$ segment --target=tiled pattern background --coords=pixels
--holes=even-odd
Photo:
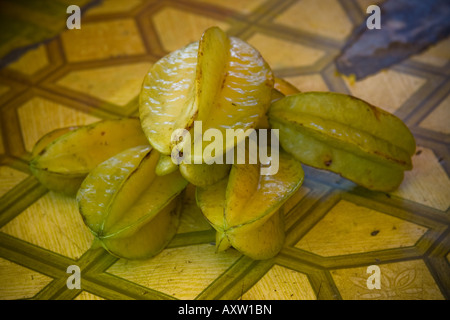
[[[362,299],[450,299],[449,234],[450,183],[449,177],[450,107],[450,39],[445,40],[422,54],[362,81],[353,83],[337,75],[333,61],[354,26],[364,21],[369,0],[174,0],[154,1],[132,0],[107,0],[83,14],[80,30],[66,30],[57,37],[29,52],[0,72],[0,299]],[[31,148],[43,134],[58,127],[90,123],[99,119],[137,115],[137,99],[142,79],[150,66],[165,54],[199,38],[203,30],[212,25],[219,25],[231,35],[243,38],[260,50],[278,76],[287,79],[303,91],[324,90],[353,94],[396,114],[410,127],[417,140],[417,152],[413,159],[414,169],[407,173],[398,191],[388,194],[367,191],[335,175],[305,167],[306,179],[302,189],[284,205],[287,224],[287,245],[276,258],[265,261],[252,261],[232,249],[220,254],[214,254],[214,233],[196,208],[190,187],[179,232],[168,248],[154,258],[144,261],[126,261],[114,258],[101,249],[90,249],[92,237],[84,226],[73,199],[48,192],[30,174],[27,165]],[[77,264],[82,272],[82,290],[66,288],[67,266]],[[381,272],[381,289],[369,290],[366,285],[368,265],[379,265]]]

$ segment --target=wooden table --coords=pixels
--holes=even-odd
[[[354,26],[364,21],[369,1],[363,0],[280,0],[182,0],[176,1],[110,0],[83,13],[80,30],[65,30],[55,38],[26,53],[17,61],[0,71],[0,182],[0,299],[351,299],[450,299],[449,233],[450,182],[449,178],[450,104],[450,39],[445,40],[425,52],[389,69],[361,81],[353,82],[337,74],[333,61]],[[154,258],[143,261],[128,261],[115,258],[103,250],[90,248],[93,238],[83,223],[74,199],[49,192],[29,173],[28,160],[33,145],[42,135],[58,127],[86,124],[102,119],[137,115],[140,84],[150,66],[165,54],[198,39],[206,28],[215,24],[233,35],[246,40],[260,51],[278,76],[286,79],[303,91],[333,91],[352,94],[397,115],[409,126],[417,141],[417,151],[413,158],[414,169],[406,173],[404,181],[398,190],[389,194],[365,190],[335,175],[305,167],[306,176],[304,185],[283,207],[286,218],[287,239],[284,249],[272,260],[254,261],[231,249],[219,254],[214,253],[214,232],[196,207],[190,186],[178,234],[166,249]],[[66,285],[69,265],[77,265],[81,271],[81,289],[68,289]],[[377,266],[381,276],[381,289],[370,289],[367,283],[373,265]]]

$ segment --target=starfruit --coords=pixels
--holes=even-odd
[[[207,187],[197,187],[196,192],[197,204],[202,211],[206,219],[217,232],[216,241],[216,251],[222,251],[231,246],[247,256],[256,260],[267,259],[275,256],[281,249],[284,243],[284,219],[279,209],[290,196],[299,189],[303,182],[304,174],[301,163],[283,151],[280,151],[278,173],[271,175],[261,175],[261,164],[233,164],[229,176],[215,184]]]
[[[59,129],[46,135],[37,142],[32,152],[32,157],[29,165],[31,171],[41,183],[50,190],[70,195],[75,195],[82,181],[95,166],[114,155],[128,148],[141,145],[148,145],[148,141],[141,128],[138,118],[125,118],[114,120],[104,120],[76,128],[65,128]]]
[[[78,126],[71,126],[73,127],[68,127],[58,128],[51,131],[42,136],[35,144],[31,152],[30,158],[33,159],[39,155],[49,144],[61,136],[69,132],[79,128]]]
[[[162,176],[173,172],[177,170],[178,170],[178,165],[172,161],[172,160],[171,156],[169,156],[161,154],[155,169],[155,173],[160,176]]]
[[[185,164],[181,163],[179,167],[180,173],[191,183],[196,186],[206,187],[215,183],[226,177],[229,173],[231,168],[231,164],[215,164],[217,163],[209,164]]]
[[[300,90],[294,85],[285,79],[279,77],[275,77],[274,84],[274,89],[280,92],[285,96],[287,96],[295,94],[300,93]]]
[[[138,146],[121,152],[101,163],[91,171],[81,185],[76,197],[79,209],[85,224],[107,251],[116,256],[128,259],[144,259],[155,255],[163,249],[176,233],[180,211],[179,196],[186,186],[187,182],[178,171],[162,176],[156,176],[155,168],[160,156],[159,152],[149,146]]]
[[[140,116],[143,129],[153,147],[166,156],[190,150],[191,161],[185,161],[182,166],[201,165],[212,159],[204,159],[203,151],[207,145],[202,138],[204,132],[210,129],[217,129],[225,138],[227,129],[241,129],[245,131],[254,128],[269,106],[274,82],[271,69],[258,52],[246,42],[234,37],[230,37],[217,27],[211,27],[204,32],[199,42],[195,42],[164,57],[154,64],[144,79],[140,97]],[[192,174],[201,171],[210,170],[198,166],[193,169],[183,168],[183,176],[194,184],[199,180]],[[220,157],[241,141],[223,139],[222,151],[213,157]],[[182,142],[172,139],[177,129],[187,130],[192,138]],[[195,120],[201,122],[202,126],[200,137],[192,131]],[[209,181],[215,182],[224,176],[225,169],[212,171],[219,175]],[[200,144],[201,155],[194,151],[193,143]],[[161,164],[161,172],[169,168]]]
[[[411,157],[415,151],[415,139],[405,124],[397,117],[360,99],[348,95],[328,92],[308,92],[285,97],[273,103],[269,110],[269,120],[272,127],[280,130],[280,143],[282,148],[306,165],[334,172],[368,189],[380,191],[391,191],[397,188],[403,179],[404,171],[412,169]]]
[[[142,128],[150,143],[150,145],[164,155],[171,155],[172,144],[171,140],[172,134],[178,128],[182,129],[189,128],[193,123],[195,115],[198,111],[194,103],[195,97],[195,90],[194,86],[197,64],[198,42],[194,42],[165,56],[156,62],[150,69],[144,79],[140,93],[140,104],[139,111]]]

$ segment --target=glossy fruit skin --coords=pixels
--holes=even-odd
[[[143,129],[151,145],[164,155],[171,155],[178,141],[172,141],[172,135],[178,128],[190,131],[192,145],[196,139],[192,131],[194,121],[202,121],[202,133],[209,129],[219,130],[225,138],[226,129],[241,129],[245,131],[255,127],[269,106],[274,82],[272,71],[257,50],[241,39],[230,37],[216,26],[205,30],[200,40],[165,56],[152,66],[144,80],[140,96],[140,117]],[[224,141],[222,154],[236,145],[239,141]],[[197,163],[208,162],[202,155],[191,152]],[[201,149],[206,148],[204,143]]]
[[[79,128],[79,126],[74,126],[70,127],[58,128],[49,132],[43,136],[37,141],[33,147],[30,157],[32,159],[38,156],[48,145],[61,136],[71,131],[75,130]]]
[[[91,171],[82,184],[77,194],[77,203],[85,224],[104,248],[114,255],[130,259],[142,259],[150,257],[161,251],[174,236],[178,226],[180,210],[179,196],[187,185],[187,181],[183,179],[178,171],[162,176],[156,175],[155,170],[160,154],[149,146],[144,145],[128,149],[104,161]]]
[[[176,164],[172,161],[171,156],[163,155],[161,154],[156,167],[155,169],[155,173],[159,176],[161,176],[169,174],[177,170],[178,170],[178,165]]]
[[[214,184],[206,187],[197,187],[196,192],[197,204],[207,220],[216,231],[216,252],[227,250],[231,246],[252,259],[259,260],[272,258],[280,251],[284,243],[284,217],[280,208],[289,197],[300,188],[303,182],[304,176],[301,164],[287,153],[281,151],[280,158],[280,166],[278,172],[272,176],[260,174],[261,164],[233,164],[229,176]]]
[[[161,252],[173,238],[179,226],[181,209],[182,203],[179,195],[166,206],[150,221],[144,224],[132,234],[127,236],[114,238],[105,238],[100,240],[101,244],[110,254],[120,258],[131,260],[141,260],[150,258]]]
[[[194,118],[198,111],[196,104],[194,104],[196,94],[194,85],[197,66],[197,58],[199,45],[198,41],[170,53],[159,60],[152,66],[147,74],[144,78],[139,98],[140,104],[139,111],[142,128],[149,141],[150,145],[164,155],[171,155],[172,146],[171,137],[175,129],[187,129],[193,124]]]
[[[300,90],[294,85],[288,81],[284,79],[279,77],[275,77],[274,80],[274,89],[278,90],[280,92],[284,95],[287,96],[295,94],[300,93]]]
[[[348,95],[328,92],[309,92],[294,95],[280,99],[273,104],[269,110],[269,121],[272,127],[280,130],[280,143],[282,148],[306,165],[334,172],[368,189],[387,192],[396,189],[402,182],[405,170],[412,170],[411,158],[415,151],[415,141],[410,131],[402,121],[393,115],[364,101]]]
[[[192,184],[196,186],[205,187],[213,184],[221,180],[226,177],[229,173],[232,165],[226,164],[217,164],[180,164],[179,167],[180,172],[183,177]]]
[[[274,77],[274,87],[272,90],[271,99],[271,103],[269,106],[268,104],[267,109],[263,116],[260,119],[257,125],[257,129],[270,129],[271,127],[269,123],[267,112],[271,104],[278,100],[286,96],[295,94],[300,93],[300,90],[291,83],[284,79],[278,77]]]
[[[151,145],[165,156],[186,154],[186,150],[190,150],[191,159],[179,165],[179,169],[186,180],[195,185],[204,186],[217,182],[225,176],[230,169],[229,164],[206,165],[211,161],[203,152],[210,143],[200,139],[209,128],[216,131],[225,138],[213,157],[222,156],[245,138],[250,130],[256,128],[270,105],[274,81],[272,71],[257,50],[241,39],[230,37],[218,27],[211,27],[206,30],[199,41],[190,44],[165,56],[152,66],[144,80],[140,96],[140,117],[143,129]],[[227,129],[244,130],[245,136],[229,141],[225,140]],[[166,158],[157,168],[158,175],[162,175],[175,169]],[[179,142],[172,139],[177,129],[185,130],[190,136],[190,140]],[[194,123],[201,123],[200,138],[195,130]],[[200,149],[194,148],[194,144],[200,145]],[[195,151],[201,149],[201,154]]]
[[[113,120],[102,120],[89,125],[73,128],[60,129],[45,136],[35,145],[29,165],[32,173],[42,184],[50,190],[68,195],[74,196],[87,174],[101,162],[118,153],[128,148],[140,145],[148,145],[148,141],[143,133],[138,118],[125,118]]]
[[[197,99],[199,106],[198,120],[203,122],[202,128],[204,132],[209,129],[218,129],[225,138],[227,129],[248,131],[248,129],[254,129],[262,116],[270,105],[274,80],[272,70],[256,49],[241,39],[234,37],[229,37],[217,27],[206,29],[199,44],[199,53],[197,71]],[[223,154],[237,145],[242,140],[230,141],[224,139]],[[201,159],[207,163],[209,159]]]

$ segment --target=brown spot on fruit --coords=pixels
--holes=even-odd
[[[378,108],[369,104],[368,105],[372,111],[375,117],[379,122],[380,120],[380,112]]]
[[[226,82],[228,76],[228,72],[226,72],[223,77],[223,79],[221,84],[221,88],[222,90],[225,86],[225,82]]]

